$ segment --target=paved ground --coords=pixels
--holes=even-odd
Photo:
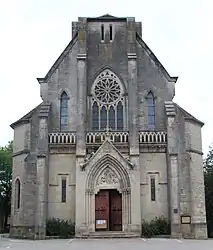
[[[22,240],[4,239],[0,239],[0,250],[4,249],[19,250],[58,250],[56,249],[63,250],[110,250],[157,250],[213,250],[213,240],[200,241],[198,240],[182,240],[160,239],[152,239],[148,240],[140,239],[116,239],[80,240],[76,239],[70,240],[56,240],[34,241]]]

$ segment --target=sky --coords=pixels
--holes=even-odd
[[[8,126],[27,113],[41,102],[39,84],[35,78],[44,77],[71,39],[71,21],[77,21],[79,16],[97,17],[108,13],[119,17],[134,16],[136,20],[142,22],[143,39],[148,45],[167,70],[171,76],[178,76],[179,78],[176,84],[176,94],[174,101],[197,118],[206,123],[202,129],[204,157],[207,154],[209,147],[213,142],[213,118],[211,109],[213,102],[213,34],[212,30],[213,22],[213,0],[207,0],[133,0],[129,1],[113,0],[83,0],[79,1],[63,0],[0,0],[0,84],[1,88],[0,105],[0,145],[6,145],[8,141],[13,139],[13,130]]]

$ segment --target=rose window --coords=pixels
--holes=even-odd
[[[108,104],[113,103],[119,99],[121,95],[121,88],[118,82],[112,77],[108,77],[110,78],[103,78],[99,80],[96,84],[94,88],[94,95],[96,99],[102,103]]]
[[[124,130],[124,118],[125,104],[124,91],[123,86],[119,79],[111,70],[105,70],[101,73],[100,73],[93,83],[91,91],[92,97],[91,95],[92,115],[92,129],[95,130]]]

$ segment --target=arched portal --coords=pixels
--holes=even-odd
[[[92,167],[89,172],[87,177],[86,188],[86,208],[87,206],[86,218],[87,224],[90,231],[95,231],[97,228],[98,218],[98,204],[104,208],[106,213],[103,217],[107,220],[107,227],[102,229],[109,230],[118,230],[119,227],[121,231],[127,231],[128,226],[131,222],[131,213],[130,209],[131,195],[131,190],[130,181],[128,173],[123,165],[113,157],[108,154],[103,157],[95,164]],[[116,224],[122,223],[121,226],[114,227],[112,221],[115,221],[116,212],[118,217],[120,216],[119,222]],[[103,204],[98,203],[97,199],[102,199]],[[100,195],[104,196],[105,201]]]

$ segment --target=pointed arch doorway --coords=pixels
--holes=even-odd
[[[95,230],[98,231],[122,231],[122,194],[119,193],[118,190],[114,189],[100,189],[98,193],[95,196],[95,216],[96,226]]]
[[[105,156],[101,157],[97,163],[93,165],[89,172],[88,171],[86,186],[86,222],[88,226],[89,231],[93,232],[98,230],[111,231],[128,231],[131,223],[131,191],[130,180],[129,175],[124,166],[115,158],[111,155],[107,154]],[[107,220],[104,222],[102,221]]]

